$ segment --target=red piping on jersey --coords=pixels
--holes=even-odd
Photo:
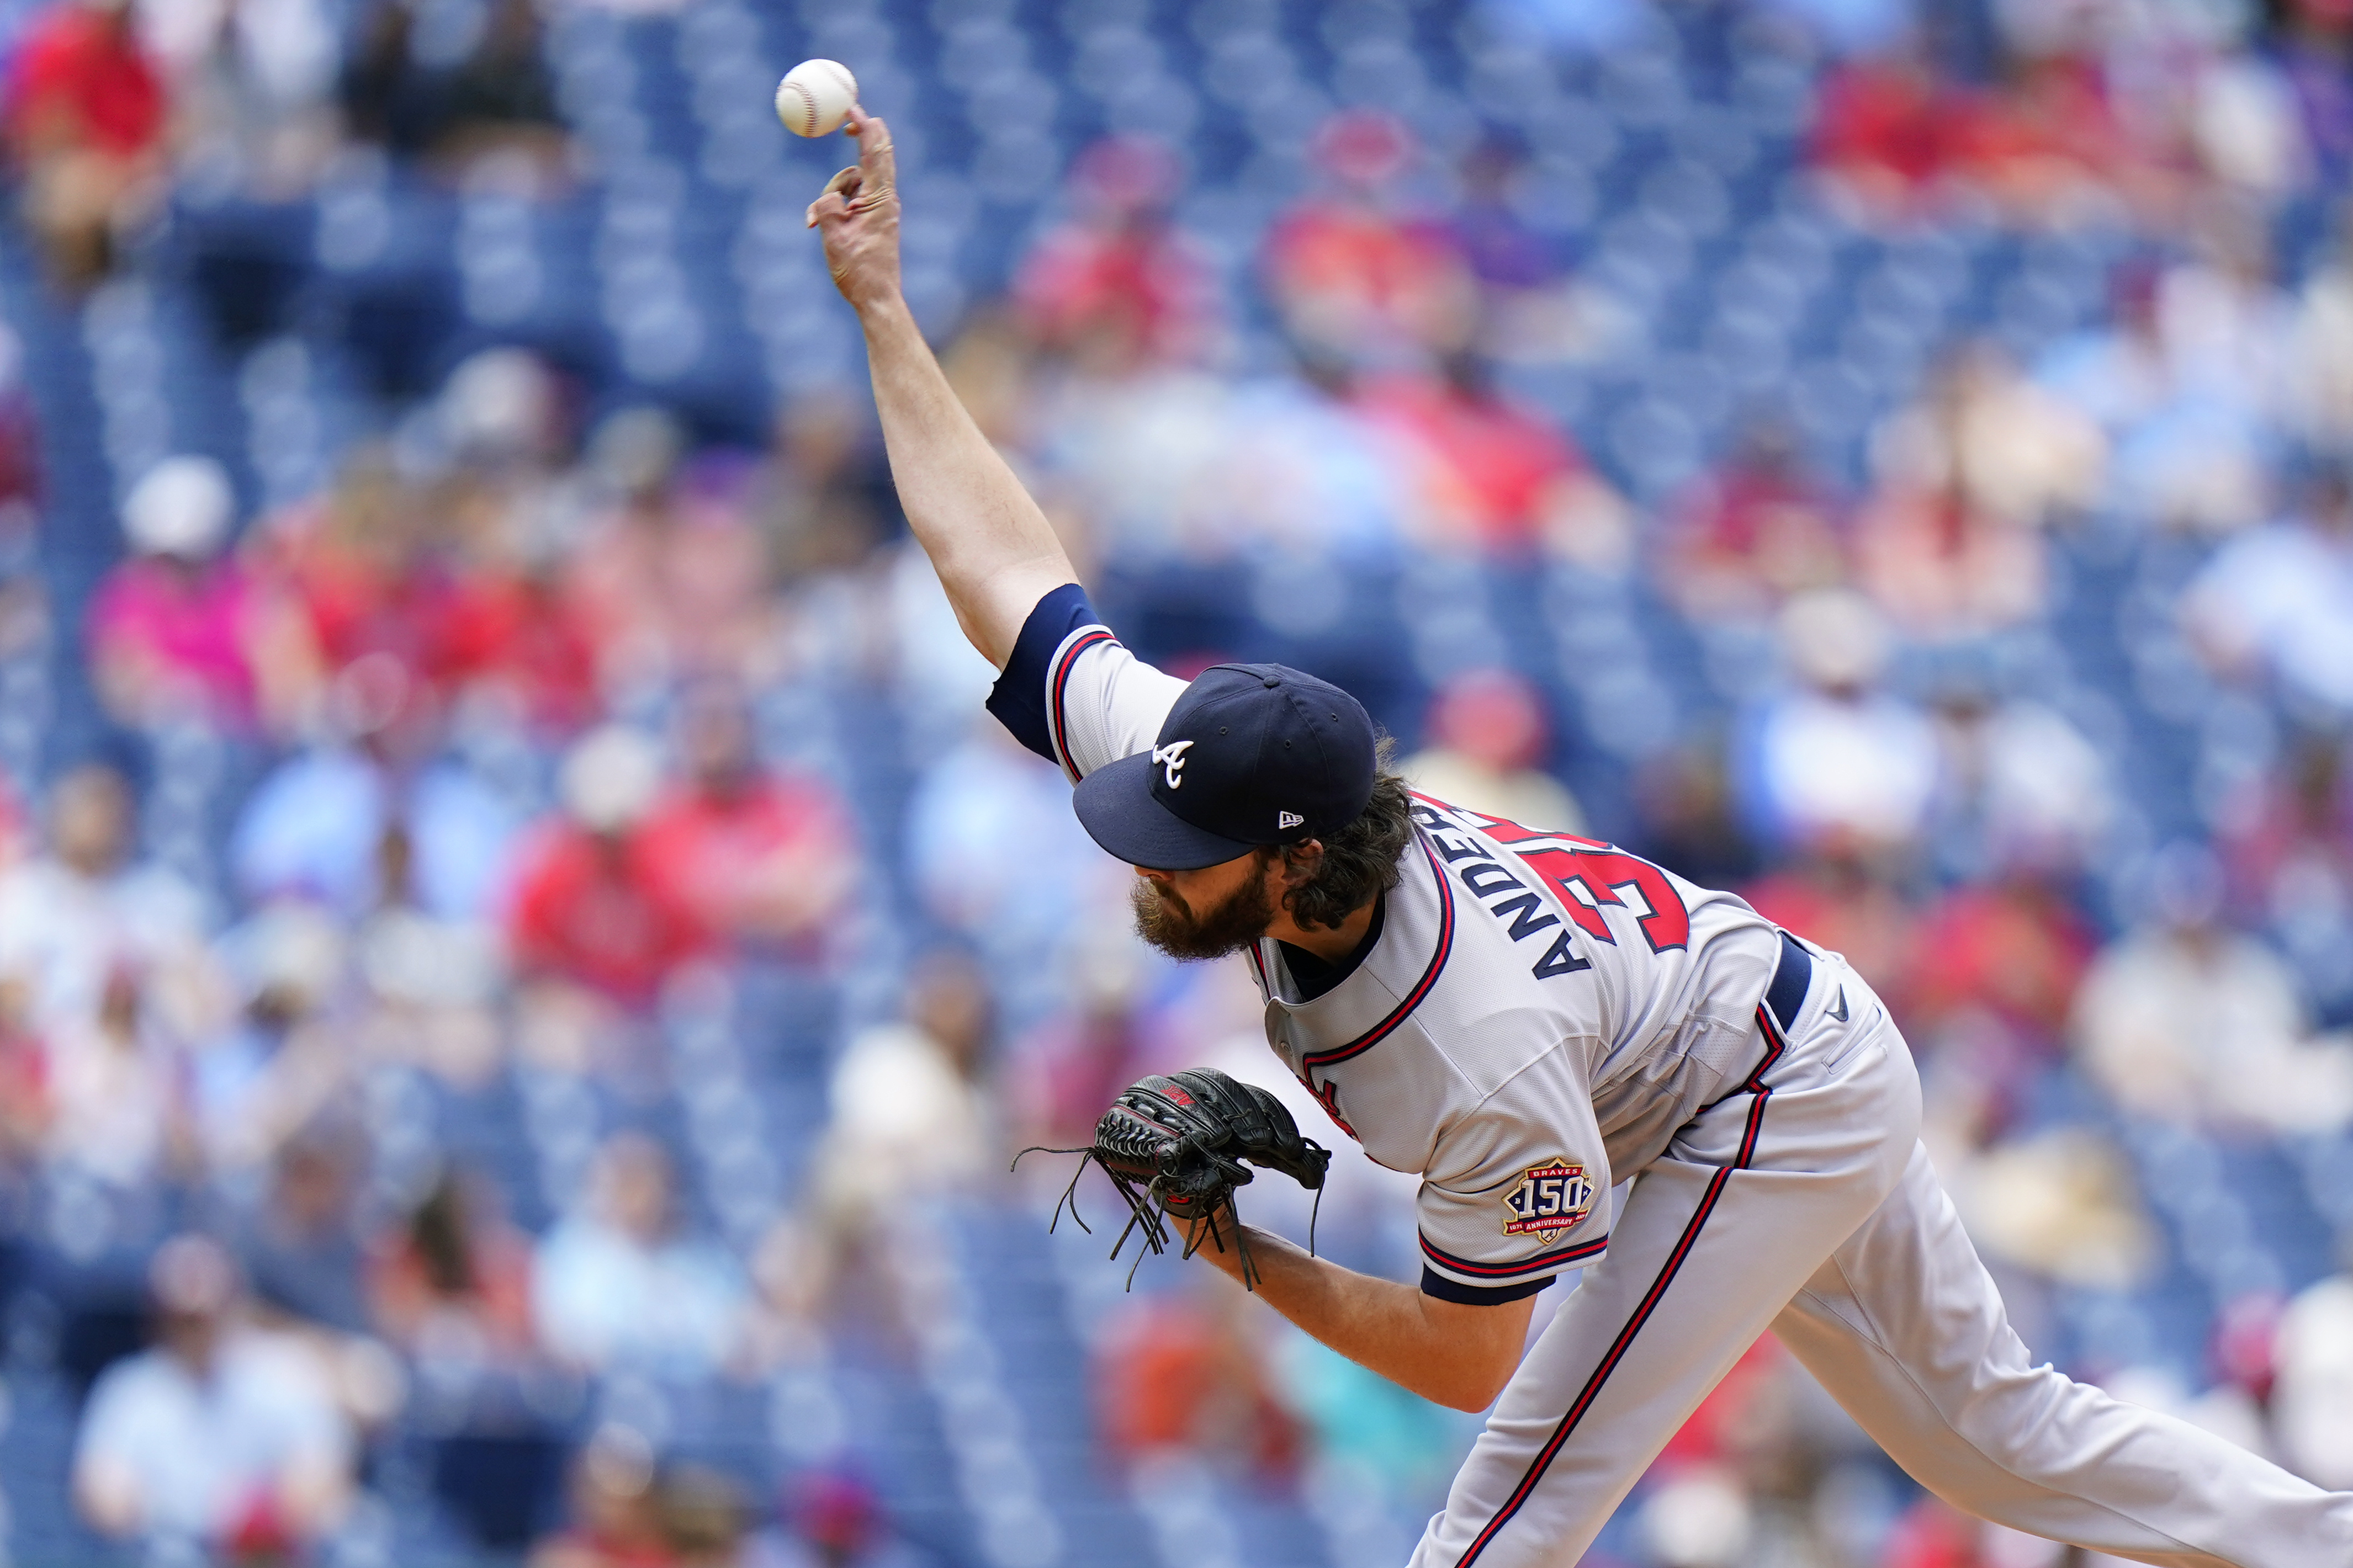
[[[1735,1171],[1746,1168],[1758,1142],[1764,1109],[1771,1091],[1761,1079],[1786,1050],[1786,1040],[1768,1010],[1760,1004],[1757,1013],[1769,1046],[1765,1057],[1741,1088],[1754,1096],[1736,1161],[1716,1171],[1683,1232],[1654,1280],[1510,1496],[1458,1561],[1455,1568],[1472,1568],[1483,1551],[1533,1493],[1556,1455],[1592,1405],[1694,1248],[1700,1233]]]
[[[1082,632],[1062,652],[1050,679],[1048,711],[1050,736],[1062,767],[1074,784],[1082,776],[1071,756],[1064,737],[1063,701],[1068,681],[1080,656],[1090,647],[1117,640],[1107,628],[1097,626]]]
[[[1435,1247],[1425,1235],[1419,1237],[1421,1249],[1429,1259],[1448,1270],[1493,1279],[1511,1279],[1552,1268],[1563,1268],[1599,1254],[1607,1248],[1609,1237],[1607,1234],[1515,1263],[1506,1264],[1483,1264],[1456,1258]]]
[[[1455,908],[1449,879],[1425,834],[1417,828],[1417,837],[1429,860],[1440,892],[1441,906],[1440,928],[1433,954],[1421,978],[1391,1012],[1364,1035],[1342,1047],[1304,1056],[1300,1066],[1303,1078],[1314,1068],[1345,1061],[1372,1047],[1395,1030],[1429,994],[1450,957],[1455,921]]]

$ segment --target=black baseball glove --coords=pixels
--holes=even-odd
[[[1202,1068],[1146,1077],[1118,1096],[1098,1122],[1093,1144],[1082,1150],[1042,1151],[1082,1154],[1081,1169],[1063,1196],[1079,1224],[1074,1188],[1089,1160],[1101,1165],[1130,1208],[1131,1217],[1111,1252],[1115,1258],[1131,1231],[1141,1228],[1146,1250],[1160,1253],[1169,1240],[1164,1214],[1195,1225],[1182,1256],[1188,1257],[1207,1240],[1224,1250],[1223,1217],[1231,1220],[1233,1190],[1253,1180],[1250,1165],[1281,1172],[1320,1195],[1331,1152],[1301,1134],[1289,1110],[1271,1092],[1213,1069]],[[1233,1224],[1245,1288],[1253,1288],[1256,1275],[1238,1221]]]

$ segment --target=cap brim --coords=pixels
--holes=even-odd
[[[1173,815],[1152,795],[1151,769],[1155,765],[1149,752],[1137,752],[1093,771],[1074,790],[1073,804],[1078,819],[1095,842],[1109,854],[1128,864],[1155,870],[1194,869],[1230,860],[1250,853],[1256,846],[1208,832]]]

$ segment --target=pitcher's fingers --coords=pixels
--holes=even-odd
[[[853,107],[849,125],[860,142],[860,165],[871,186],[883,189],[893,188],[895,182],[895,155],[889,129],[885,121]]]
[[[805,216],[806,226],[816,227],[827,217],[841,215],[852,210],[850,200],[862,186],[862,173],[856,166],[842,169],[830,178],[820,196],[807,208]]]

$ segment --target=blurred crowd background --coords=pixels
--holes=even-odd
[[[981,715],[991,673],[965,647],[895,508],[855,335],[800,215],[849,144],[792,142],[768,108],[776,76],[809,55],[847,62],[897,135],[909,293],[972,410],[1043,500],[1123,637],[1180,674],[1223,658],[1282,658],[1355,689],[1441,795],[1622,843],[1847,953],[1891,1002],[1923,1063],[1936,1161],[2036,1352],[2344,1487],[2353,1476],[2353,6],[2345,0],[17,0],[0,7],[0,128],[14,217],[0,244],[0,1547],[16,1564],[202,1563],[1300,1568],[1401,1563],[1474,1428],[1318,1350],[1198,1266],[1109,1260],[1108,1193],[1076,1189],[1094,1232],[1048,1223],[1071,1145],[1134,1075],[1208,1062],[1280,1084],[1241,974],[1160,963],[1127,936],[1124,879],[1075,827],[1061,779]],[[1767,1340],[1656,1463],[1586,1562],[1618,1568],[2060,1568],[2065,1553],[1953,1516],[1909,1484]],[[1356,1160],[1301,1099],[1302,1123],[1344,1149],[1319,1239],[1345,1263],[1412,1278],[1411,1186]],[[1246,1215],[1303,1234],[1303,1199],[1253,1187]]]

